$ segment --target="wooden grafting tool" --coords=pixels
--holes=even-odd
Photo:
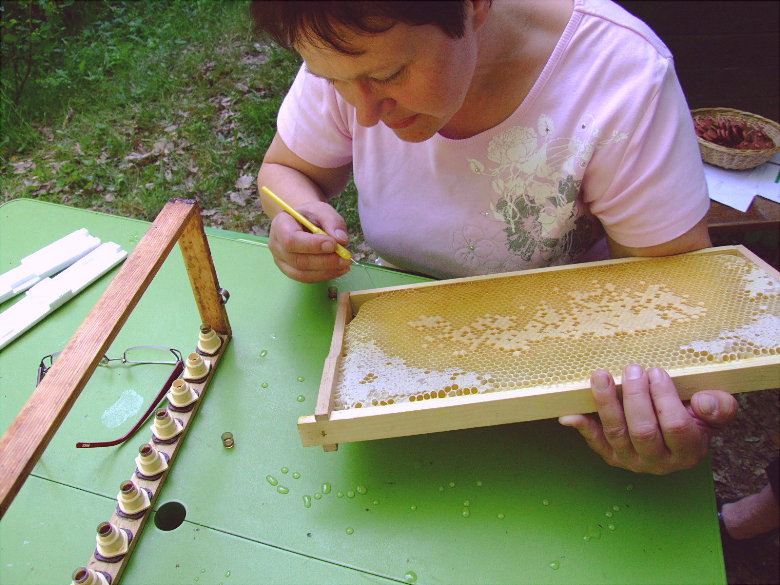
[[[304,216],[288,204],[280,197],[265,186],[261,186],[261,191],[269,197],[285,211],[310,231],[315,234],[326,235],[332,237],[332,236],[314,224]],[[342,245],[337,242],[335,252],[343,258],[357,264],[353,258],[351,252]]]

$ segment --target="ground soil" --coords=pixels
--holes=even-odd
[[[740,405],[740,410],[734,423],[720,432],[712,441],[712,464],[717,498],[721,501],[730,501],[760,491],[767,483],[765,469],[773,457],[778,457],[778,404],[780,400],[780,390],[767,390],[737,395]],[[743,546],[725,546],[724,553],[729,585],[744,584],[768,585],[780,583],[780,562],[778,556],[780,541],[776,533]]]
[[[780,390],[767,390],[736,395],[741,407],[734,423],[719,432],[712,440],[712,465],[718,501],[730,501],[760,491],[768,482],[765,469],[773,458],[777,458],[780,451]],[[765,537],[741,546],[724,546],[724,555],[729,585],[743,584],[770,585],[780,584],[780,539],[777,531]],[[780,249],[777,230],[766,230],[739,234],[712,235],[713,245],[744,245],[775,268],[780,264]]]

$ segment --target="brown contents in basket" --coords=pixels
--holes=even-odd
[[[750,125],[741,120],[733,120],[722,118],[716,119],[710,116],[703,117],[694,119],[696,133],[700,138],[721,146],[741,150],[762,150],[774,147],[774,142],[760,129]]]

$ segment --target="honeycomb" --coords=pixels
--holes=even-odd
[[[727,253],[708,253],[547,271],[386,291],[365,302],[345,330],[333,397],[334,410],[428,400],[509,390],[534,389],[587,381],[594,370],[600,367],[616,373],[631,362],[673,370],[710,363],[743,360],[780,353],[780,282],[744,257]]]

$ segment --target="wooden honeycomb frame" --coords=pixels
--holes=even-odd
[[[303,446],[322,445],[326,451],[335,450],[339,443],[369,440],[558,417],[564,415],[594,412],[595,406],[587,378],[528,388],[446,397],[434,400],[389,403],[377,406],[350,407],[341,409],[334,406],[339,368],[343,366],[347,326],[365,303],[392,291],[417,290],[454,284],[501,279],[540,279],[540,275],[564,271],[567,278],[577,278],[589,273],[583,271],[595,267],[617,266],[629,269],[641,262],[674,262],[673,257],[669,259],[631,258],[533,270],[499,275],[491,275],[340,294],[331,348],[325,364],[314,415],[300,417],[297,423]],[[687,400],[695,392],[704,389],[720,389],[733,393],[780,387],[780,354],[773,349],[771,354],[668,369],[682,398]],[[686,255],[727,255],[742,259],[772,282],[772,287],[780,287],[780,273],[742,246],[728,246],[698,251]]]

